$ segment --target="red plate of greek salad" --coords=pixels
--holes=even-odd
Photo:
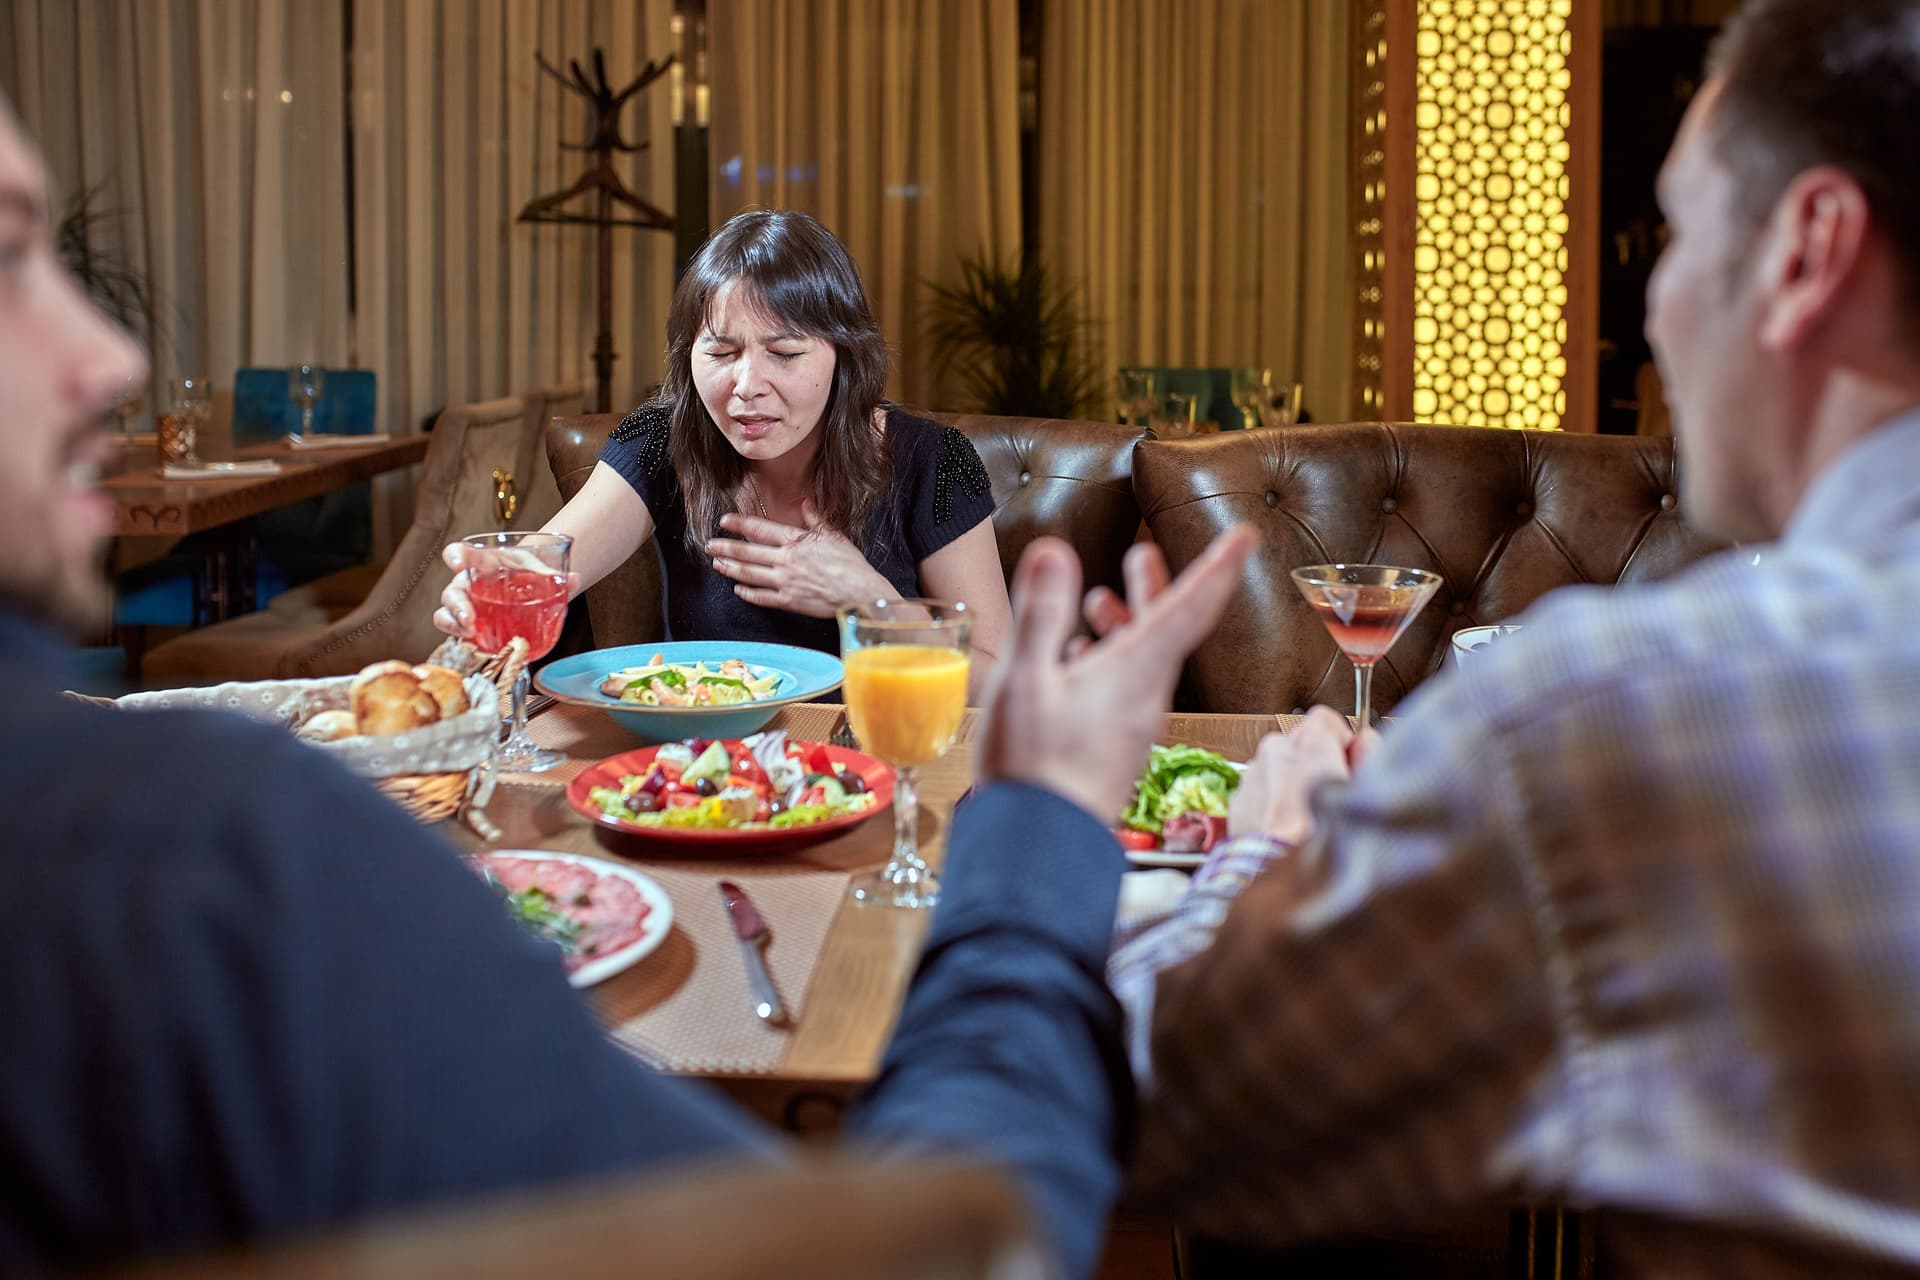
[[[603,828],[663,841],[709,845],[768,844],[807,841],[856,825],[891,805],[895,773],[888,765],[854,750],[790,739],[782,729],[738,739],[694,739],[626,752],[597,762],[572,780],[566,795],[577,812]]]
[[[1114,831],[1131,863],[1151,867],[1198,867],[1215,844],[1225,838],[1228,807],[1244,766],[1212,751],[1185,745],[1165,746],[1152,746],[1148,765],[1137,784],[1132,801]]]

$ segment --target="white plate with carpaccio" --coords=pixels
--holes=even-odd
[[[657,882],[630,867],[605,859],[562,852],[534,850],[494,850],[470,855],[469,862],[500,892],[510,917],[532,934],[545,939],[560,950],[570,983],[576,988],[590,987],[632,966],[658,948],[672,930],[672,900]]]

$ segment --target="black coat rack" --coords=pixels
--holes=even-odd
[[[536,52],[539,68],[588,102],[588,136],[580,143],[561,142],[562,150],[591,152],[592,164],[569,188],[530,201],[517,217],[520,222],[581,225],[598,228],[597,299],[598,331],[593,352],[597,383],[596,412],[611,412],[611,375],[615,358],[612,334],[612,230],[617,226],[672,231],[674,218],[629,190],[613,165],[614,152],[632,153],[648,149],[649,142],[628,143],[622,134],[619,121],[627,100],[666,73],[676,59],[670,54],[662,62],[649,61],[637,78],[616,93],[607,80],[603,51],[595,47],[591,56],[595,78],[590,82],[578,58],[570,61],[571,79]],[[592,196],[591,213],[565,207],[587,194]]]

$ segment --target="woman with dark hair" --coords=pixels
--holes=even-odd
[[[701,247],[676,289],[668,324],[668,368],[659,394],[627,416],[610,438],[585,486],[544,527],[574,536],[575,594],[607,575],[654,535],[665,584],[668,639],[762,640],[838,651],[834,609],[854,601],[907,595],[964,600],[975,613],[972,640],[976,676],[993,667],[1011,615],[994,533],[988,477],[969,441],[959,432],[913,416],[883,400],[889,359],[852,259],[834,235],[805,213],[754,211],[735,216]],[[463,575],[457,572],[434,619],[444,631],[464,635],[473,623]],[[448,565],[461,569],[459,543],[446,551]]]

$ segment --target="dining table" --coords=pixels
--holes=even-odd
[[[931,913],[856,903],[845,892],[850,877],[887,861],[894,826],[885,812],[816,842],[738,851],[608,832],[577,812],[567,800],[568,783],[593,762],[641,745],[602,711],[556,702],[530,721],[529,731],[540,745],[566,752],[568,761],[550,772],[502,774],[484,811],[501,833],[491,847],[587,854],[627,864],[661,883],[674,905],[674,929],[658,951],[592,989],[589,998],[613,1037],[659,1068],[708,1079],[769,1120],[797,1132],[832,1129],[847,1098],[874,1077],[925,937]],[[754,1017],[743,961],[717,888],[722,878],[736,881],[751,894],[772,931],[767,961],[794,1016],[790,1029],[773,1028]],[[979,712],[967,712],[952,750],[919,770],[919,839],[923,856],[936,868],[943,863],[952,809],[975,780],[973,744]],[[1244,761],[1277,720],[1273,716],[1173,714],[1165,722],[1160,741],[1205,746]],[[768,726],[803,741],[826,741],[844,720],[844,707],[804,702],[779,709]],[[482,848],[479,836],[448,824],[456,841]]]
[[[635,966],[592,987],[586,996],[611,1037],[657,1068],[706,1080],[769,1122],[803,1137],[836,1132],[849,1100],[875,1076],[919,956],[933,913],[862,904],[846,897],[850,876],[885,863],[894,833],[886,812],[814,843],[773,847],[752,855],[625,837],[600,829],[568,804],[568,784],[597,761],[641,745],[603,712],[555,701],[531,718],[528,730],[539,744],[566,752],[570,759],[549,773],[501,775],[485,811],[501,834],[489,844],[464,826],[444,824],[455,841],[469,849],[532,849],[591,855],[626,865],[660,882],[673,902],[674,922],[666,942]],[[1597,1229],[1591,1215],[1560,1204],[1492,1204],[1403,1239],[1418,1259],[1505,1246],[1508,1270],[1593,1276]],[[920,852],[936,870],[943,865],[951,814],[973,783],[980,712],[969,710],[948,753],[918,770]],[[755,900],[772,931],[766,958],[794,1018],[786,1029],[769,1026],[754,1015],[746,969],[717,888],[720,879],[736,880]],[[1265,734],[1297,728],[1302,715],[1166,714],[1157,742],[1207,747],[1237,761],[1250,760]],[[1112,1220],[1100,1279],[1168,1276],[1170,1224],[1123,1208]],[[782,708],[767,726],[804,741],[826,741],[846,723],[844,706],[803,702]]]
[[[273,464],[274,468],[171,478],[164,474],[150,435],[125,435],[117,457],[104,468],[99,486],[114,503],[116,540],[156,539],[168,542],[211,530],[234,535],[206,540],[203,578],[204,605],[211,620],[220,621],[251,611],[255,607],[250,539],[246,522],[272,508],[318,496],[424,460],[429,444],[429,436],[369,437],[365,443],[331,443],[321,448],[294,448],[285,438],[237,445],[228,432],[204,431],[199,442],[203,464]]]

